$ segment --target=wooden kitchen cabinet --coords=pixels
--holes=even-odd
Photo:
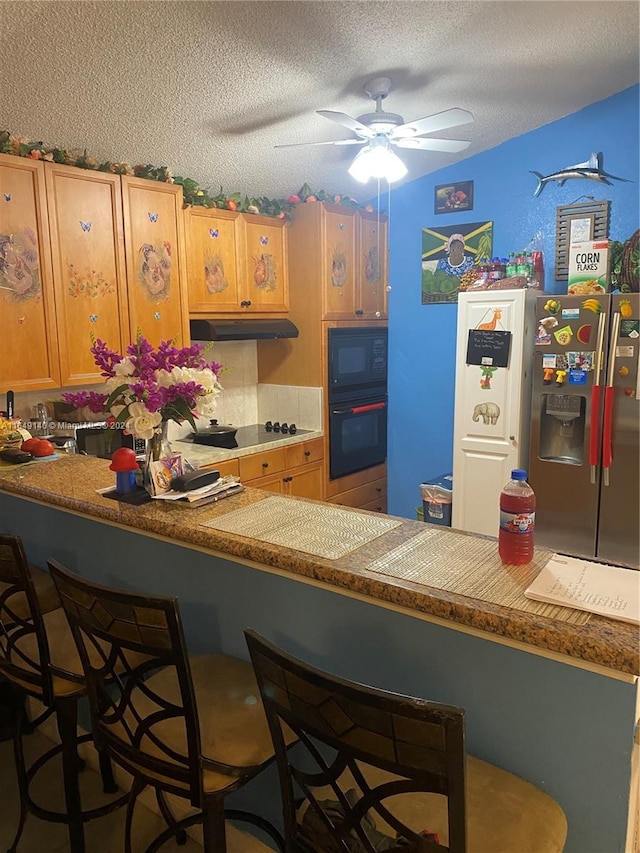
[[[319,438],[256,453],[238,458],[240,481],[245,485],[284,494],[319,500],[323,498],[324,467],[323,456],[323,439]]]
[[[318,319],[326,320],[369,321],[387,318],[387,272],[388,234],[386,217],[352,208],[324,203],[299,204],[294,210],[289,239],[293,288],[302,288],[313,302],[313,292],[320,294],[321,302]]]
[[[93,339],[100,339],[119,352],[130,342],[123,232],[120,176],[51,163],[46,163],[45,168],[56,308],[61,386],[104,382],[90,350]]]
[[[360,318],[366,320],[388,318],[387,300],[388,296],[388,225],[386,217],[360,210],[357,216],[358,231],[357,236],[356,295],[356,309],[362,312]]]
[[[0,390],[28,391],[55,388],[60,386],[60,376],[45,184],[44,164],[29,159],[0,154],[0,339],[2,351],[0,357]]]
[[[260,314],[264,313],[283,314],[288,311],[288,285],[287,234],[283,221],[261,216],[251,215],[216,209],[190,208],[185,215],[188,249],[188,305],[190,315]]]
[[[187,248],[188,307],[191,314],[200,313],[204,314],[238,312],[244,295],[240,293],[243,279],[241,245],[243,237],[242,214],[226,210],[190,207],[185,212]]]
[[[186,346],[190,343],[186,278],[186,261],[182,189],[180,185],[122,176],[122,192],[129,317],[129,340],[135,341],[137,330],[155,346],[162,340],[173,339],[178,347]]]
[[[155,346],[163,339],[175,338],[178,347],[189,344],[181,186],[115,175],[0,154],[0,302],[0,332],[8,350],[0,361],[0,384],[16,391],[39,390],[104,381],[96,370],[90,350],[92,337],[104,340],[116,351],[135,340],[138,329]]]
[[[285,221],[258,215],[243,214],[244,228],[244,265],[246,289],[245,298],[246,305],[241,305],[248,313],[261,312],[288,312],[289,302],[288,247],[288,231]]]

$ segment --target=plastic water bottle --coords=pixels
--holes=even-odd
[[[527,480],[527,472],[522,469],[514,469],[511,473],[511,479],[503,488],[500,497],[500,523],[498,549],[500,558],[504,564],[523,565],[533,560],[536,500],[534,492]]]

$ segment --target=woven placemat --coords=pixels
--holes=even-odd
[[[344,556],[401,524],[401,521],[371,515],[365,516],[332,506],[307,504],[274,495],[201,524],[205,526],[334,560]]]
[[[589,620],[590,614],[576,609],[534,601],[525,597],[524,592],[549,560],[549,551],[535,552],[533,562],[523,566],[504,566],[498,557],[496,541],[477,539],[447,530],[429,529],[413,537],[384,556],[373,561],[364,567],[369,571],[448,591],[500,605],[582,626]]]

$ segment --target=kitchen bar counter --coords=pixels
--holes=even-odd
[[[363,554],[368,560],[382,556],[425,529],[423,523],[405,520],[397,527],[338,560],[334,561],[201,526],[201,522],[265,498],[264,492],[252,488],[219,503],[196,508],[172,502],[156,501],[133,507],[101,496],[95,491],[114,484],[114,475],[108,468],[108,461],[89,457],[62,455],[57,460],[0,467],[0,490],[87,516],[91,518],[168,539],[177,544],[213,552],[231,559],[261,566],[394,608],[486,635],[487,639],[527,646],[534,652],[568,657],[566,662],[632,676],[640,673],[638,627],[593,615],[586,625],[579,626],[398,579],[371,573],[362,568]],[[203,447],[207,453],[238,453]]]

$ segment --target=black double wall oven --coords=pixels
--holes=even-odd
[[[386,460],[387,446],[387,379],[388,331],[386,327],[341,327],[328,329],[328,367],[330,470],[330,479],[334,480],[347,475],[382,463]]]

